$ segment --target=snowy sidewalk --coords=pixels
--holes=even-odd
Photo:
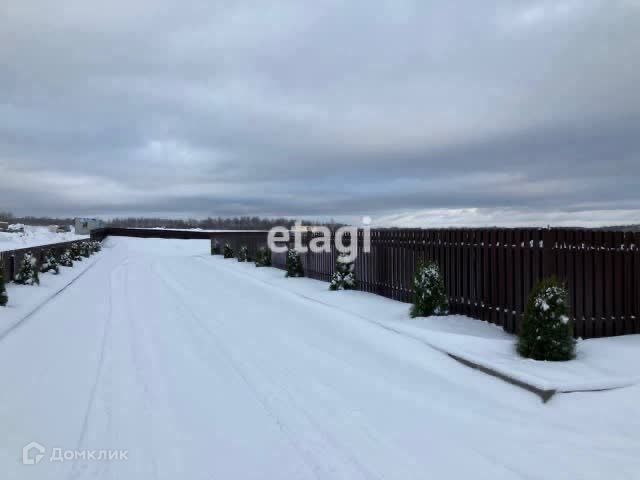
[[[640,418],[637,413],[640,390],[637,386],[609,392],[559,395],[545,405],[528,392],[466,367],[420,341],[291,290],[309,284],[319,296],[326,294],[326,284],[303,279],[282,279],[283,271],[263,270],[209,256],[209,242],[110,238],[100,260],[85,274],[0,342],[0,382],[4,395],[0,407],[0,471],[10,479],[236,479],[240,480],[274,478],[281,480],[332,479],[422,480],[426,478],[507,480],[560,478],[601,479],[635,479],[640,468]],[[96,461],[87,456],[64,462],[50,462],[53,448],[74,452],[127,450],[127,461]],[[387,314],[374,296],[351,294],[332,296],[362,313]],[[33,440],[45,447],[45,455],[38,465],[21,464],[22,447]],[[397,306],[397,322],[412,322],[405,317],[407,306],[381,299]],[[286,285],[270,285],[261,275]]]
[[[48,302],[79,278],[101,258],[102,253],[97,253],[88,258],[75,262],[73,267],[59,266],[60,273],[56,275],[49,273],[39,273],[40,285],[19,285],[12,282],[5,285],[9,299],[8,305],[0,310],[0,339]]]
[[[392,331],[418,339],[437,349],[543,391],[569,392],[582,391],[595,391],[626,387],[640,383],[640,374],[637,367],[640,363],[640,335],[598,339],[580,340],[577,347],[577,358],[570,362],[542,362],[521,358],[515,351],[515,336],[506,333],[499,326],[458,315],[411,319],[408,305],[369,293],[354,291],[329,292],[327,283],[311,279],[285,279],[283,271],[272,268],[256,268],[251,264],[244,264],[215,257],[204,261],[218,262],[232,271],[245,274],[274,287],[284,289],[306,298],[350,313],[358,318],[373,322]]]

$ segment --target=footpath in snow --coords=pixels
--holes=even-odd
[[[507,480],[563,478],[632,480],[640,470],[639,386],[604,392],[557,395],[545,405],[531,393],[464,366],[417,338],[367,319],[395,314],[386,321],[418,326],[406,317],[407,306],[366,294],[326,292],[327,284],[304,279],[282,279],[284,273],[209,256],[208,241],[110,238],[92,268],[0,341],[0,383],[4,392],[0,408],[0,473],[11,479],[255,479],[275,478],[280,480],[333,479],[422,480],[426,478]],[[22,447],[34,441],[43,447],[43,456],[36,465],[22,465]],[[126,450],[125,460],[97,461],[85,452]],[[449,335],[465,329],[463,318],[454,319],[438,328]],[[54,449],[71,454],[71,460],[50,461]],[[477,323],[476,338],[492,338]]]

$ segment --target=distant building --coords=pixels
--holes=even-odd
[[[92,230],[102,228],[104,227],[104,222],[101,220],[93,218],[75,218],[75,233],[79,235],[89,235]]]
[[[8,231],[8,226],[9,226],[8,222],[6,222],[0,221],[0,231]]]
[[[50,225],[47,227],[49,232],[54,233],[67,233],[71,231],[71,226],[69,225]]]

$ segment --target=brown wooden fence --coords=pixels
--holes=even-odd
[[[576,229],[443,229],[439,230],[375,230],[371,232],[371,251],[363,253],[363,232],[359,232],[357,241],[358,255],[355,265],[358,289],[405,302],[411,302],[413,295],[412,281],[416,265],[421,261],[432,260],[437,262],[443,275],[449,298],[451,312],[466,315],[502,326],[507,332],[518,332],[528,296],[533,286],[542,278],[554,275],[567,284],[570,294],[572,315],[576,336],[587,338],[640,333],[640,233],[613,232]],[[334,270],[336,254],[332,241],[331,253],[305,253],[301,254],[306,276],[328,282]],[[274,254],[274,267],[284,268],[284,254]],[[304,234],[302,244],[307,245],[313,236]]]
[[[4,279],[8,282],[14,280],[15,276],[19,269],[25,254],[30,253],[36,258],[38,266],[42,264],[45,254],[50,251],[57,255],[62,253],[66,250],[70,248],[72,244],[77,243],[82,240],[71,241],[31,247],[0,252],[0,263],[3,269]]]
[[[531,288],[542,278],[554,275],[566,283],[570,293],[572,314],[576,335],[585,338],[640,333],[640,233],[574,229],[443,229],[421,230],[404,229],[400,230],[372,230],[371,235],[371,252],[363,253],[363,231],[359,232],[357,240],[358,255],[355,266],[359,289],[408,303],[413,297],[412,280],[416,265],[421,261],[432,260],[437,262],[442,272],[449,297],[451,311],[500,325],[508,332],[516,332],[521,324],[523,311]],[[252,257],[259,246],[266,245],[267,232],[204,232],[130,229],[105,229],[94,233],[97,239],[112,235],[165,238],[211,238],[223,243],[228,241],[235,250],[246,244]],[[333,272],[336,255],[332,242],[331,253],[305,253],[301,254],[306,276],[328,282]],[[273,266],[284,269],[284,254],[273,254]],[[304,234],[303,245],[308,245],[312,234]]]
[[[228,243],[236,256],[241,246],[246,246],[248,251],[248,257],[249,261],[255,261],[257,252],[260,247],[267,247],[267,232],[261,231],[247,231],[245,232],[223,232],[210,234],[212,239],[212,248],[216,241],[219,245],[222,252],[225,243]]]

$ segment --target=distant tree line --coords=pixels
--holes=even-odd
[[[10,212],[0,211],[0,221],[7,222],[14,224],[21,224],[41,226],[56,225],[71,225],[75,222],[73,218],[58,218],[48,217],[26,216],[15,216]]]
[[[604,227],[600,229],[602,230],[612,231],[625,232],[639,232],[640,230],[640,224],[632,224],[634,225],[620,226],[614,226]]]
[[[198,228],[208,230],[268,230],[273,227],[278,226],[283,226],[289,228],[294,225],[295,219],[280,217],[282,218],[264,218],[256,216],[243,216],[241,217],[210,217],[203,219],[170,219],[139,217],[115,218],[107,222],[107,226],[121,227],[144,228],[158,228],[189,229]],[[324,225],[337,228],[341,225],[333,221],[327,222],[302,222],[303,224]]]
[[[205,219],[180,219],[137,217],[119,217],[106,221],[107,226],[141,228],[160,228],[189,229],[198,228],[208,230],[267,230],[275,226],[293,227],[295,220],[290,218],[263,218],[256,216],[242,216],[240,217],[209,217]],[[5,221],[11,223],[19,223],[42,226],[53,225],[70,225],[74,223],[74,218],[39,217],[31,216],[18,217],[8,212],[0,211],[0,221]],[[342,225],[333,221],[325,222],[311,222],[303,221],[302,224],[325,225],[331,228],[337,228]]]
[[[264,218],[256,216],[242,216],[240,217],[209,217],[205,219],[169,219],[142,217],[130,217],[114,218],[105,222],[109,226],[144,228],[167,228],[186,229],[199,228],[209,230],[213,229],[224,230],[267,230],[275,226],[284,226],[290,228],[296,220],[289,218]],[[18,217],[7,211],[0,211],[0,221],[42,226],[53,225],[70,225],[74,224],[74,218],[65,218],[28,216]],[[619,231],[640,231],[640,224],[612,226],[596,228],[596,230]],[[301,222],[306,225],[326,225],[333,229],[343,225],[331,220],[327,222],[313,222],[305,221]],[[403,229],[403,227],[396,227],[392,229]],[[577,227],[566,227],[571,230]],[[430,228],[426,224],[423,228]]]

